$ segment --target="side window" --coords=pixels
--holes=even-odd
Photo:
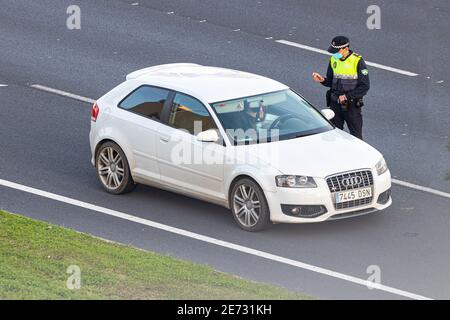
[[[194,134],[194,129],[197,128],[198,133],[212,128],[217,129],[213,119],[203,104],[196,99],[183,94],[177,93],[174,98],[169,120],[169,125],[178,129],[183,129],[187,130],[192,134]]]
[[[139,114],[153,119],[160,120],[164,104],[169,94],[169,91],[164,89],[148,86],[142,86],[133,92],[120,103],[119,107]]]

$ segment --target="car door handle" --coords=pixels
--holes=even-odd
[[[160,141],[165,143],[169,142],[169,139],[171,138],[167,137],[160,136]]]

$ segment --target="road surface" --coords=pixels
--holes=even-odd
[[[359,298],[363,299],[450,298],[450,198],[450,183],[443,178],[450,169],[450,154],[445,147],[449,139],[450,113],[449,67],[444,58],[449,56],[450,6],[447,1],[378,1],[382,15],[381,31],[366,29],[368,1],[276,1],[202,1],[198,0],[98,1],[78,1],[81,12],[81,30],[67,30],[66,25],[68,1],[0,1],[0,98],[0,208],[141,248],[208,264],[217,269],[255,280],[275,284],[321,298],[340,299]],[[305,50],[302,46],[326,50],[332,37],[341,33],[350,36],[353,49],[381,67],[369,66],[372,86],[363,108],[365,139],[384,154],[395,179],[442,192],[441,196],[432,193],[393,184],[393,204],[386,212],[346,220],[306,225],[276,225],[263,233],[250,233],[239,230],[227,209],[141,185],[133,193],[122,196],[111,196],[102,191],[91,166],[88,139],[91,104],[31,88],[34,83],[95,99],[122,81],[127,73],[147,66],[176,62],[189,62],[232,68],[261,74],[286,83],[318,106],[324,106],[324,88],[311,82],[311,71],[325,73],[328,57],[319,51]],[[161,228],[111,215],[82,205],[75,205],[28,192],[26,186],[161,224]],[[369,278],[372,266],[380,267],[383,290],[370,289],[352,280]],[[242,251],[221,245],[220,240],[246,249]],[[181,228],[192,236],[171,232],[169,227]],[[287,264],[279,257],[304,264]],[[218,241],[203,241],[201,236],[207,236]],[[12,188],[5,182],[20,184],[19,188]],[[276,257],[257,256],[262,252]]]

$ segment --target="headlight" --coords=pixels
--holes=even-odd
[[[376,165],[375,167],[378,175],[380,175],[384,173],[388,170],[387,164],[384,158],[382,158]]]
[[[286,175],[282,175],[280,176],[276,176],[276,183],[278,187],[299,188],[313,188],[317,187],[316,183],[312,177],[304,176]]]

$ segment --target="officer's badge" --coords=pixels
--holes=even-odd
[[[361,73],[366,76],[367,74],[368,76],[369,71],[368,73],[368,69],[364,69],[360,71],[362,72]]]
[[[333,68],[336,68],[337,64],[336,60],[333,64]]]

